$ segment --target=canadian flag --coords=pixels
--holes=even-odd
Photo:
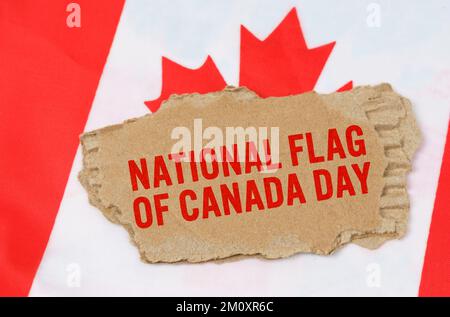
[[[162,1],[58,0],[24,1],[2,0],[0,7],[0,296],[94,296],[98,295],[177,296],[310,296],[320,295],[415,296],[450,295],[450,140],[446,139],[449,122],[450,98],[450,29],[449,8],[444,0],[425,6],[412,1],[380,2],[348,1],[343,5],[334,1]],[[156,111],[172,93],[219,91],[227,85],[246,86],[262,96],[282,96],[310,91],[329,92],[351,89],[353,85],[375,84],[389,81],[397,91],[411,99],[424,139],[408,179],[411,204],[408,233],[402,240],[389,242],[373,252],[351,244],[329,257],[303,254],[273,261],[250,258],[224,263],[180,264],[144,264],[122,227],[110,223],[91,205],[77,178],[82,165],[78,136],[83,132]]]

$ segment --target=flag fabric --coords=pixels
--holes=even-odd
[[[450,105],[450,8],[445,0],[420,1],[347,1],[345,5],[332,1],[153,1],[127,0],[21,1],[5,0],[0,3],[0,146],[0,295],[7,296],[301,296],[333,295],[380,296],[450,296],[450,202],[447,193],[450,188],[450,141],[448,135]],[[87,195],[77,179],[82,163],[78,135],[87,131],[157,111],[163,101],[173,93],[218,91],[228,85],[249,87],[263,97],[288,95],[315,90],[323,93],[346,90],[358,85],[376,84],[388,81],[395,90],[411,100],[423,138],[408,178],[408,190],[411,202],[408,232],[401,240],[388,242],[376,250],[367,250],[354,245],[346,246],[331,256],[301,254],[273,261],[249,258],[221,263],[181,264],[146,264],[141,261],[125,230],[108,222],[98,210],[89,204]]]

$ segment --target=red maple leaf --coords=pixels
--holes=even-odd
[[[350,81],[344,85],[337,90],[337,92],[341,92],[345,91],[350,90],[353,88],[353,83],[354,82]]]
[[[167,100],[170,95],[175,94],[192,93],[196,92],[201,93],[206,93],[223,89],[227,85],[218,69],[210,56],[208,56],[203,65],[196,69],[189,69],[178,64],[165,57],[162,58],[162,87],[160,97],[157,99],[144,102],[153,113],[158,109],[163,101]]]
[[[245,86],[254,91],[262,97],[277,96],[282,96],[301,93],[313,90],[328,58],[336,42],[334,42],[311,49],[307,47],[301,28],[296,9],[294,7],[283,20],[265,40],[260,40],[243,26],[241,26],[240,71],[239,86]],[[153,113],[160,107],[162,101],[166,100],[171,94],[190,93],[196,92],[203,93],[221,90],[226,86],[225,81],[209,55],[204,64],[199,69],[188,69],[164,57],[162,63],[162,92],[158,99],[144,102]],[[353,85],[351,81],[337,90],[342,91],[351,89]]]
[[[307,46],[300,25],[296,10],[294,7],[278,26],[266,39],[261,41],[257,38],[243,26],[241,26],[240,75],[240,86],[245,86],[259,94],[261,97],[282,96],[301,93],[313,90],[329,56],[336,42],[310,49]]]

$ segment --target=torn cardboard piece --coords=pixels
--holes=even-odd
[[[347,92],[322,95],[313,92],[294,96],[262,98],[245,88],[228,88],[216,93],[173,96],[156,113],[81,135],[84,159],[79,179],[88,192],[90,203],[99,208],[110,221],[123,225],[138,248],[143,260],[149,262],[205,261],[225,258],[236,255],[261,255],[267,258],[279,258],[302,252],[330,254],[342,245],[353,242],[368,248],[376,248],[386,240],[402,237],[406,232],[409,204],[407,192],[406,175],[411,168],[412,157],[420,141],[420,135],[414,119],[409,101],[395,93],[388,84],[373,87],[359,87]],[[233,151],[238,139],[221,148],[217,141],[218,132],[239,128],[278,128],[278,132],[261,137],[258,142],[246,141],[243,152]],[[214,147],[216,160],[223,149],[239,158],[239,162],[223,160],[198,162],[196,155]],[[184,151],[185,157],[174,160],[174,145],[188,134],[192,137],[191,148]],[[257,144],[265,159],[251,154]],[[279,153],[276,161],[268,154],[267,147]],[[200,146],[197,137],[199,118],[202,124]],[[195,160],[186,161],[190,149]]]

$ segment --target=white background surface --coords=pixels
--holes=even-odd
[[[308,46],[313,47],[337,41],[316,87],[319,92],[330,92],[350,80],[356,85],[390,82],[398,92],[411,99],[424,139],[414,162],[414,169],[409,177],[409,191],[411,198],[411,213],[408,233],[402,240],[389,242],[376,251],[370,251],[350,244],[330,257],[302,254],[279,260],[265,260],[252,258],[226,263],[182,264],[145,264],[140,261],[138,251],[129,241],[128,234],[122,227],[112,224],[95,208],[89,205],[86,193],[77,180],[77,175],[81,168],[81,152],[77,153],[51,237],[31,290],[30,296],[56,295],[65,296],[87,295],[218,296],[260,296],[284,295],[294,296],[333,295],[417,295],[450,109],[450,10],[448,1],[228,1],[143,1],[129,0],[125,6],[85,130],[98,128],[148,113],[143,101],[158,98],[161,87],[161,55],[165,56],[187,67],[199,67],[209,53],[228,84],[238,85],[240,24],[244,25],[260,39],[265,38],[282,20],[292,7],[296,6]],[[379,7],[380,25],[373,27],[371,17]]]

